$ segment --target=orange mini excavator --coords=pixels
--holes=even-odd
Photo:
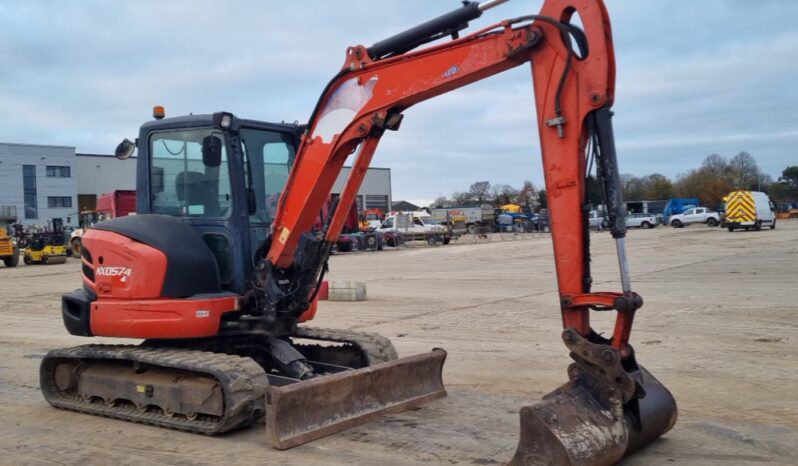
[[[559,288],[564,340],[573,361],[568,370],[569,381],[533,406],[521,408],[521,436],[513,464],[611,464],[667,432],[676,422],[676,404],[669,391],[638,363],[629,342],[633,319],[643,300],[631,288],[624,242],[626,231],[611,120],[615,78],[615,66],[609,18],[601,0],[545,0],[541,13],[502,21],[461,37],[458,33],[485,10],[507,0],[468,2],[458,9],[370,46],[348,47],[343,68],[327,85],[306,125],[269,124],[222,113],[156,119],[143,125],[136,143],[125,140],[116,151],[123,160],[137,148],[137,215],[102,222],[85,234],[81,254],[83,289],[62,296],[63,319],[70,334],[145,339],[141,345],[89,345],[49,351],[40,367],[41,388],[47,401],[55,407],[206,434],[220,433],[251,424],[265,415],[268,440],[277,448],[288,448],[444,395],[441,375],[445,352],[440,350],[399,359],[390,341],[377,335],[307,327],[330,253],[380,139],[386,130],[399,130],[405,108],[528,62],[531,66]],[[591,291],[586,181],[594,166],[602,184],[619,259],[622,291]],[[318,227],[313,227],[348,156],[355,159],[342,193]],[[590,311],[617,312],[613,336],[604,338],[590,327]],[[581,29],[571,19],[581,17]]]

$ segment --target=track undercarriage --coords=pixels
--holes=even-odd
[[[286,373],[275,364],[269,340],[258,336],[221,337],[198,340],[145,341],[142,345],[87,345],[50,351],[43,360],[40,371],[41,388],[48,402],[58,408],[209,435],[217,434],[249,426],[266,415],[267,437],[275,448],[288,448],[367,421],[383,413],[413,406],[445,395],[440,374],[446,353],[440,350],[399,360],[391,341],[378,335],[337,330],[298,328],[288,341],[301,355],[313,373],[302,373],[302,379]],[[329,395],[345,387],[357,387],[350,398],[337,404]]]

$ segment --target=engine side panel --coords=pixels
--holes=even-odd
[[[195,228],[175,218],[163,215],[146,214],[117,218],[97,224],[93,229],[116,234],[147,246],[162,253],[167,265],[160,289],[160,297],[173,298],[187,297],[203,293],[217,293],[222,292],[219,269],[214,255]]]
[[[162,251],[117,233],[94,229],[85,232],[82,241],[83,284],[90,289],[100,298],[106,297],[120,299],[147,299],[160,297],[167,269],[167,257]]]
[[[191,299],[143,299],[133,300],[101,298],[91,303],[90,322],[91,333],[95,336],[154,339],[197,338],[213,336],[219,333],[222,314],[238,310],[238,296],[226,293],[222,296]]]

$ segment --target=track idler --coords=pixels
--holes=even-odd
[[[510,465],[609,465],[618,462],[625,456],[641,448],[669,431],[677,420],[677,409],[675,400],[669,391],[643,367],[636,364],[633,354],[622,361],[619,351],[604,344],[593,343],[583,338],[574,329],[566,329],[562,335],[575,362],[568,367],[570,381],[543,397],[542,402],[520,409],[521,429],[519,445]]]

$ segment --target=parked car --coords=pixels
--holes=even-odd
[[[594,210],[589,212],[589,225],[591,229],[599,229],[599,230],[608,228],[609,224],[608,220],[606,216],[605,212],[601,212]]]
[[[656,216],[651,214],[632,214],[626,218],[626,227],[635,227],[648,229],[657,227],[658,222]]]
[[[710,227],[714,227],[720,224],[720,219],[719,214],[705,207],[696,207],[685,210],[683,213],[670,216],[670,225],[676,228],[681,228],[687,225],[699,223],[703,223]]]
[[[546,209],[542,209],[539,213],[534,216],[529,225],[531,229],[527,231],[530,231],[549,233],[551,230],[550,220]]]
[[[383,233],[372,231],[366,231],[368,232],[346,233],[340,234],[336,241],[335,245],[338,252],[348,252],[368,250],[376,251],[383,249],[384,237]]]
[[[335,250],[338,252],[352,252],[357,250],[357,242],[352,235],[344,234],[340,234],[335,243]]]

